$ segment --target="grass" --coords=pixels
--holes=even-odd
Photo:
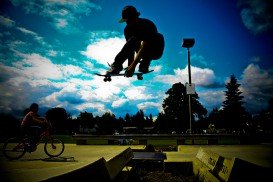
[[[72,135],[55,135],[56,138],[60,139],[65,143],[70,144],[74,144],[77,142],[73,139]]]

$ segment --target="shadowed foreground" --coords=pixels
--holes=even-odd
[[[5,159],[1,152],[0,157],[1,165],[0,180],[19,181],[41,181],[76,170],[96,161],[102,157],[106,160],[109,160],[130,146],[133,149],[142,149],[145,147],[140,145],[134,146],[102,145],[98,146],[90,145],[84,145],[66,144],[65,153],[61,156],[69,160],[60,160],[58,161],[44,160],[48,158],[43,151],[42,145],[40,145],[36,152],[29,154],[27,153],[22,159],[15,161],[9,161]],[[166,152],[167,156],[167,160],[164,162],[182,162],[193,161],[200,147],[217,153],[226,157],[236,157],[264,167],[273,167],[273,144],[261,144],[259,145],[180,145],[177,152]]]

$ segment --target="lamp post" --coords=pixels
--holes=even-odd
[[[185,38],[187,39],[183,39],[182,46],[182,47],[187,48],[188,58],[188,67],[189,83],[189,87],[193,86],[192,85],[191,78],[191,73],[190,56],[190,52],[189,48],[193,47],[195,43],[195,39],[189,38]],[[187,90],[187,92],[189,99],[188,98],[189,102],[189,122],[190,126],[189,131],[191,135],[192,129],[192,119],[191,102],[191,94],[193,93],[189,93]]]

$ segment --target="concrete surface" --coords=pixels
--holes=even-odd
[[[43,145],[39,145],[38,150],[31,154],[27,153],[24,157],[19,160],[11,161],[5,159],[1,150],[0,157],[0,181],[40,181],[48,179],[54,176],[60,175],[87,165],[103,157],[107,160],[112,158],[130,146],[133,149],[142,149],[146,146],[138,145],[125,146],[113,145],[84,145],[66,144],[64,153],[61,156],[65,158],[73,157],[75,160],[61,161],[45,161],[47,157],[43,150]],[[273,144],[262,144],[258,145],[184,145],[178,146],[178,152],[166,152],[167,156],[167,160],[164,162],[176,162],[193,161],[200,147],[217,153],[226,157],[235,157],[266,167],[273,167]]]

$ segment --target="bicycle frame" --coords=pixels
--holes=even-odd
[[[48,127],[43,131],[40,133],[38,137],[39,137],[39,138],[35,144],[35,146],[30,146],[33,147],[33,148],[38,146],[41,142],[42,141],[44,140],[42,139],[50,140],[48,139],[52,139],[52,135],[50,130],[52,129],[50,124],[49,126],[48,124],[49,127]],[[25,145],[24,147],[26,147],[26,140],[27,141],[29,141],[31,137],[29,136],[25,136],[27,137],[23,137],[22,142],[20,142],[20,143]],[[37,126],[33,126],[33,128],[38,128]],[[35,148],[34,152],[36,150]],[[40,130],[40,127],[39,128]]]
[[[14,137],[10,138],[4,143],[3,150],[5,157],[12,160],[21,158],[27,152],[31,153],[32,152],[36,151],[38,145],[45,139],[44,142],[44,152],[50,157],[57,157],[61,155],[64,151],[65,146],[63,141],[53,136],[51,130],[52,132],[51,127],[47,127],[45,130],[40,133],[39,134],[37,138],[38,140],[33,143],[32,144],[30,136],[25,136],[20,138],[18,137]],[[31,144],[30,146],[27,144]],[[13,145],[16,144],[15,146]]]

